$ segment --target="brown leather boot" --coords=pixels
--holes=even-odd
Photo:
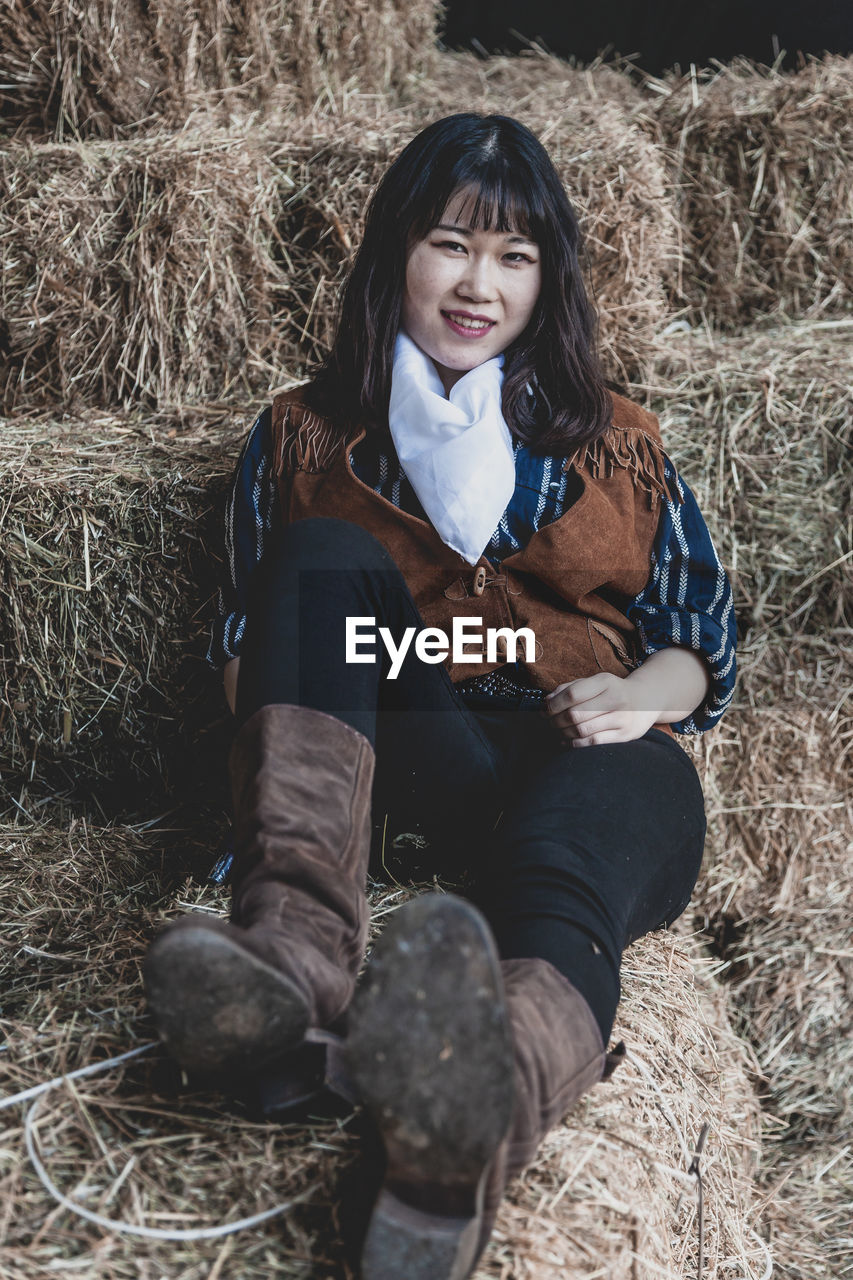
[[[386,1177],[371,1219],[362,1257],[361,1280],[459,1280],[468,1274],[478,1250],[486,1171],[509,1127],[513,1104],[512,1040],[502,988],[498,956],[486,922],[472,904],[449,895],[426,894],[396,910],[379,939],[351,1007],[345,1055],[356,1090],[378,1127],[387,1153]]]
[[[351,1075],[384,1140],[388,1160],[385,1181],[370,1222],[362,1259],[362,1280],[466,1280],[486,1244],[507,1182],[531,1160],[544,1135],[605,1072],[605,1055],[598,1026],[583,997],[546,960],[499,961],[486,922],[472,905],[448,895],[427,895],[397,912],[377,945],[364,981],[353,1002],[346,1052]]]
[[[513,1033],[514,1050],[515,1104],[511,1126],[487,1174],[477,1257],[487,1245],[506,1186],[532,1161],[544,1137],[595,1083],[610,1076],[624,1053],[624,1045],[607,1055],[596,1019],[582,995],[550,962],[536,957],[501,961],[504,991]]]
[[[168,1050],[185,1069],[204,1074],[238,1076],[248,1069],[253,1074],[282,1058],[300,1044],[308,1027],[327,1027],[343,1012],[350,1000],[363,954],[369,914],[364,891],[370,843],[370,807],[374,754],[369,742],[351,726],[325,713],[294,705],[267,705],[255,712],[236,734],[229,760],[233,794],[235,858],[231,924],[198,913],[169,924],[153,942],[144,965],[149,1006]]]

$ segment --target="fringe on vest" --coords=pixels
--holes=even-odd
[[[662,444],[639,426],[612,426],[598,439],[583,446],[564,463],[564,471],[573,466],[598,480],[611,477],[617,469],[628,471],[637,485],[648,493],[651,501],[666,498],[678,503],[683,502],[676,483],[665,477],[666,456]],[[290,402],[274,404],[274,429],[280,423],[280,444],[275,462],[275,477],[300,471],[311,473],[328,471],[346,439],[328,418],[322,417],[298,402]]]
[[[611,477],[618,468],[630,472],[636,484],[648,492],[652,500],[663,498],[679,503],[683,501],[675,481],[667,479],[665,473],[666,456],[662,445],[646,432],[636,427],[619,428],[611,427],[600,437],[584,446],[567,460],[563,469],[574,466],[580,471],[585,471],[597,480]]]
[[[285,472],[292,473],[296,471],[319,472],[328,470],[333,463],[337,452],[343,443],[343,437],[329,419],[320,416],[302,405],[286,404],[281,417],[281,443],[275,463],[275,473],[278,478]]]

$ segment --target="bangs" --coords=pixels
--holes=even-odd
[[[442,183],[438,184],[424,217],[412,228],[418,238],[422,238],[450,212],[459,224],[474,230],[519,234],[539,244],[544,242],[547,217],[538,184],[522,182],[521,175],[514,175],[502,157],[493,156],[488,164],[472,164],[469,157],[455,166]]]

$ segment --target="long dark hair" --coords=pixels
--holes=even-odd
[[[342,294],[335,340],[308,393],[313,408],[349,426],[359,424],[374,430],[386,430],[394,346],[399,325],[409,245],[425,237],[439,221],[453,195],[463,189],[472,192],[471,227],[520,232],[540,246],[542,290],[529,325],[504,354],[503,413],[513,435],[542,451],[568,451],[601,435],[610,423],[612,408],[597,354],[597,317],[587,297],[579,261],[581,238],[577,218],[543,144],[524,126],[508,116],[463,113],[440,119],[416,136],[385,173],[368,207],[364,236]]]

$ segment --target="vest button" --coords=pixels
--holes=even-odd
[[[478,596],[483,594],[486,582],[486,571],[485,567],[481,566],[476,569],[473,581],[473,595]]]

